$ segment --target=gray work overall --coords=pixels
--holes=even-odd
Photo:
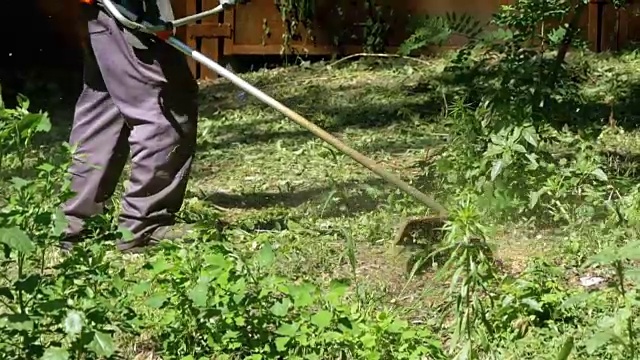
[[[144,246],[148,236],[163,226],[171,226],[174,221],[174,215],[182,205],[196,145],[197,101],[198,86],[191,73],[184,55],[160,41],[146,35],[137,35],[125,30],[98,6],[86,6],[85,12],[89,36],[84,65],[84,86],[77,102],[69,144],[76,147],[71,168],[73,189],[77,194],[63,206],[69,222],[67,240],[76,237],[83,229],[84,220],[102,212],[104,202],[113,195],[127,159],[131,156],[131,171],[121,203],[119,224],[133,233],[134,241],[118,243],[118,247],[123,250]],[[151,8],[147,0],[146,14],[157,14],[166,20],[173,17],[169,0],[151,0]],[[129,0],[128,6],[142,6],[143,0]]]

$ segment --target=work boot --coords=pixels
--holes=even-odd
[[[144,244],[128,248],[119,244],[118,247],[123,253],[141,253],[150,248],[165,240],[173,241],[182,239],[190,235],[193,230],[193,226],[189,224],[175,224],[172,226],[164,226],[159,228],[155,232],[148,236],[148,240]],[[76,235],[63,236],[59,244],[60,250],[64,253],[69,253],[75,245],[82,243],[86,237],[91,236],[90,231],[84,231],[80,234]]]
[[[85,230],[79,234],[73,235],[63,235],[59,243],[59,249],[64,253],[69,253],[75,245],[82,243],[86,237],[91,236],[90,232]]]
[[[148,236],[147,240],[143,244],[128,248],[119,243],[118,248],[124,253],[139,254],[157,245],[162,241],[175,241],[180,240],[187,242],[186,238],[192,234],[194,229],[193,225],[181,223],[168,226],[161,227]]]

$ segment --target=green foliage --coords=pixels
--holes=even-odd
[[[385,20],[385,15],[389,14],[393,15],[393,2],[389,3],[388,1],[383,5],[380,0],[364,0],[364,9],[367,14],[366,20],[364,24],[364,29],[363,40],[364,38],[363,51],[371,53],[379,53],[384,52],[387,44],[387,35],[390,29],[390,25]]]
[[[411,35],[401,44],[398,53],[404,56],[408,56],[414,53],[430,46],[442,46],[446,42],[454,35],[460,35],[468,39],[473,39],[479,36],[484,29],[484,24],[465,13],[460,15],[456,13],[447,13],[443,16],[433,16],[425,15],[411,20],[409,28]]]
[[[311,25],[312,27],[316,5],[315,0],[274,0],[274,3],[280,14],[284,30],[282,36],[282,43],[281,54],[291,51],[291,41],[296,40],[299,30],[302,26],[306,28],[307,34],[310,38],[309,40],[313,41]],[[267,26],[265,21],[265,32],[269,33],[270,31]]]
[[[51,251],[67,225],[59,204],[70,196],[66,164],[55,166],[47,162],[37,165],[37,175],[34,179],[13,178],[7,189],[0,215],[0,241],[4,247],[0,280],[0,348],[5,359],[58,359],[108,357],[115,353],[113,335],[116,330],[128,329],[129,316],[120,299],[127,285],[118,278],[123,269],[115,270],[98,246],[76,251],[74,255],[52,266],[50,262]],[[14,110],[4,109],[10,120],[21,119],[22,145],[26,147],[35,133],[48,130],[48,120],[45,114],[29,114],[27,108],[28,101],[22,97],[21,108]],[[7,128],[13,125],[7,121]]]
[[[147,306],[162,312],[162,317],[148,323],[164,349],[162,355],[172,358],[196,357],[202,354],[231,354],[245,358],[351,358],[409,359],[426,356],[436,359],[442,357],[439,343],[427,328],[410,326],[407,321],[385,311],[368,316],[345,296],[349,284],[335,280],[326,291],[308,282],[294,282],[282,277],[265,272],[277,259],[269,244],[265,244],[252,258],[245,261],[223,244],[203,243],[189,248],[171,249],[149,261],[145,266],[153,280],[136,285],[136,292]]]
[[[232,110],[206,123],[208,132],[248,134],[251,141],[231,156],[218,149],[209,149],[219,163],[247,165],[234,191],[254,191],[243,206],[275,202],[307,203],[297,213],[278,206],[245,214],[224,232],[212,220],[220,215],[207,204],[209,197],[187,202],[184,213],[204,224],[193,244],[164,244],[152,255],[124,257],[107,248],[120,236],[108,214],[93,220],[87,243],[64,255],[54,248],[66,224],[59,207],[69,197],[67,167],[43,156],[34,163],[26,160],[36,135],[50,128],[46,114],[31,114],[24,96],[18,109],[2,109],[0,127],[5,192],[0,198],[0,245],[3,251],[0,273],[0,350],[7,359],[75,359],[136,358],[143,348],[165,359],[559,359],[633,359],[638,357],[638,224],[640,220],[639,188],[632,165],[610,150],[623,147],[624,131],[600,130],[599,106],[610,112],[633,92],[625,87],[636,71],[615,71],[615,66],[593,69],[579,60],[558,57],[570,28],[545,25],[572,16],[584,2],[522,0],[501,8],[492,21],[498,30],[489,31],[468,14],[421,18],[400,52],[408,56],[457,34],[467,38],[468,44],[454,53],[439,73],[408,65],[390,70],[401,85],[384,78],[364,78],[378,87],[368,93],[354,86],[316,86],[301,107],[314,110],[329,127],[372,125],[371,118],[403,118],[384,130],[342,129],[344,137],[358,138],[362,147],[378,148],[382,160],[433,179],[450,210],[441,241],[417,252],[418,260],[399,296],[395,288],[398,278],[383,274],[384,292],[369,294],[381,267],[374,256],[359,258],[361,250],[386,242],[390,219],[409,213],[410,202],[396,193],[376,190],[359,171],[339,169],[345,158],[314,141],[297,142],[281,135],[291,130],[268,115],[252,123],[262,109]],[[371,20],[366,23],[370,52],[385,46],[380,40],[386,30],[379,2],[367,2]],[[432,146],[440,136],[445,140],[430,163],[413,166],[415,146]],[[306,12],[312,2],[279,2],[287,17]],[[504,250],[515,240],[521,241],[517,263],[504,263]],[[251,135],[271,131],[282,137],[256,146]],[[414,133],[425,128],[425,118],[442,109],[430,130],[440,135]],[[596,104],[593,92],[584,91],[585,81],[596,77],[596,93],[606,92]],[[425,81],[430,95],[416,100],[405,89],[420,90]],[[301,90],[287,81],[287,96],[298,96]],[[324,94],[339,88],[342,103]],[[353,218],[345,215],[365,209],[373,214]],[[281,72],[262,79],[271,87]],[[284,197],[299,190],[295,197],[314,196],[313,200]],[[356,180],[355,190],[339,182]],[[363,100],[345,99],[350,90]],[[330,179],[328,189],[315,186]],[[418,289],[403,297],[410,286]],[[310,84],[308,73],[300,83]],[[322,82],[333,81],[323,73]]]
[[[454,359],[475,359],[480,357],[479,350],[487,351],[495,332],[492,324],[488,321],[487,312],[493,301],[493,295],[489,289],[496,277],[495,268],[493,261],[493,252],[486,240],[486,230],[479,222],[479,210],[468,195],[458,205],[452,214],[452,220],[443,227],[447,234],[442,245],[436,252],[448,251],[448,259],[438,273],[437,279],[441,281],[450,280],[450,286],[445,295],[449,301],[444,303],[442,310],[445,317],[452,310],[455,319],[451,351],[457,351]]]
[[[423,19],[401,50],[401,54],[410,55],[428,46],[441,44],[455,33],[472,33],[464,47],[456,51],[430,89],[438,91],[443,97],[443,122],[448,134],[447,142],[426,172],[441,179],[442,192],[453,205],[441,251],[447,251],[446,259],[438,263],[440,279],[452,286],[442,291],[441,308],[453,328],[450,353],[460,358],[527,358],[545,353],[545,358],[596,358],[600,359],[637,358],[637,299],[635,277],[636,230],[637,206],[637,184],[612,165],[600,142],[604,134],[593,119],[598,115],[585,113],[582,109],[595,107],[582,91],[585,81],[599,71],[607,73],[597,86],[608,90],[602,105],[613,110],[618,99],[629,93],[629,75],[624,72],[592,69],[581,61],[569,61],[557,55],[569,39],[567,21],[585,6],[585,2],[520,0],[504,6],[493,18],[494,31],[474,32],[472,25],[452,26],[452,16]],[[532,259],[515,275],[502,273],[488,250],[488,226],[480,226],[493,221],[551,227],[568,239],[561,246],[560,266],[546,260]],[[585,291],[575,284],[575,276],[607,273],[613,290]],[[557,350],[550,354],[544,340],[561,335],[561,340],[554,343]],[[424,261],[435,259],[432,253],[424,253]],[[463,24],[474,24],[466,18]]]
[[[314,29],[317,25],[316,16],[317,5],[315,0],[274,0],[275,6],[278,10],[284,29],[282,36],[281,56],[295,51],[292,42],[303,40],[303,30],[305,35],[303,43],[315,41]],[[361,10],[365,15],[362,21],[362,44],[364,52],[375,53],[384,52],[387,44],[390,27],[388,17],[394,15],[393,3],[386,0],[365,0],[355,4],[358,14]],[[332,37],[335,45],[343,41],[350,41],[353,37],[352,30],[341,27],[331,28],[321,29]],[[354,4],[343,1],[332,4],[341,22],[346,25],[354,19],[345,17],[345,8],[354,8]],[[271,29],[266,17],[263,21],[263,45],[265,42],[264,37],[271,36]]]
[[[292,280],[269,271],[278,259],[276,253],[267,242],[248,260],[227,244],[216,242],[220,237],[216,230],[205,229],[198,241],[191,245],[167,244],[155,256],[147,258],[142,265],[124,266],[118,256],[107,250],[122,233],[109,230],[112,226],[107,216],[101,216],[88,223],[88,241],[64,255],[55,249],[67,225],[60,206],[71,195],[66,164],[53,165],[44,163],[36,166],[37,174],[32,179],[13,178],[3,198],[0,216],[0,244],[3,248],[0,276],[0,349],[5,359],[102,359],[135,356],[122,347],[128,341],[136,341],[145,333],[153,342],[153,348],[165,358],[188,359],[220,358],[275,359],[279,358],[320,359],[328,358],[411,359],[420,358],[445,359],[440,341],[427,325],[411,324],[390,308],[372,311],[350,296],[349,280],[333,280],[326,289],[310,282]],[[42,119],[36,117],[24,134],[32,135]]]
[[[3,166],[9,154],[18,154],[18,159],[23,166],[25,153],[28,148],[34,135],[41,132],[47,132],[52,128],[48,117],[46,113],[31,113],[29,110],[30,103],[28,99],[21,94],[17,99],[19,107],[12,109],[4,107],[4,102],[0,97],[0,171],[3,171]]]

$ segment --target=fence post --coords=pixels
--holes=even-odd
[[[223,15],[218,14],[189,25],[177,29],[177,37],[192,48],[211,58],[215,61],[219,61],[222,55],[222,47],[224,39],[231,37],[231,25],[222,23]],[[172,3],[176,17],[183,17],[211,9],[219,4],[219,0],[172,0]],[[218,75],[201,66],[191,59],[188,59],[190,68],[194,76],[199,79],[215,78]]]

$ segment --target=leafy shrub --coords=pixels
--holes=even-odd
[[[204,243],[185,248],[169,248],[152,259],[145,265],[151,280],[136,285],[136,294],[141,297],[147,306],[160,312],[149,320],[150,331],[162,345],[162,355],[171,358],[199,357],[205,354],[215,354],[220,358],[270,359],[275,358],[305,359],[356,358],[389,359],[444,358],[439,341],[426,327],[413,325],[389,312],[381,312],[371,316],[363,312],[358,305],[345,297],[349,284],[334,280],[326,292],[308,282],[292,281],[265,271],[276,259],[269,245],[265,244],[255,257],[245,261],[225,245],[218,243]]]

